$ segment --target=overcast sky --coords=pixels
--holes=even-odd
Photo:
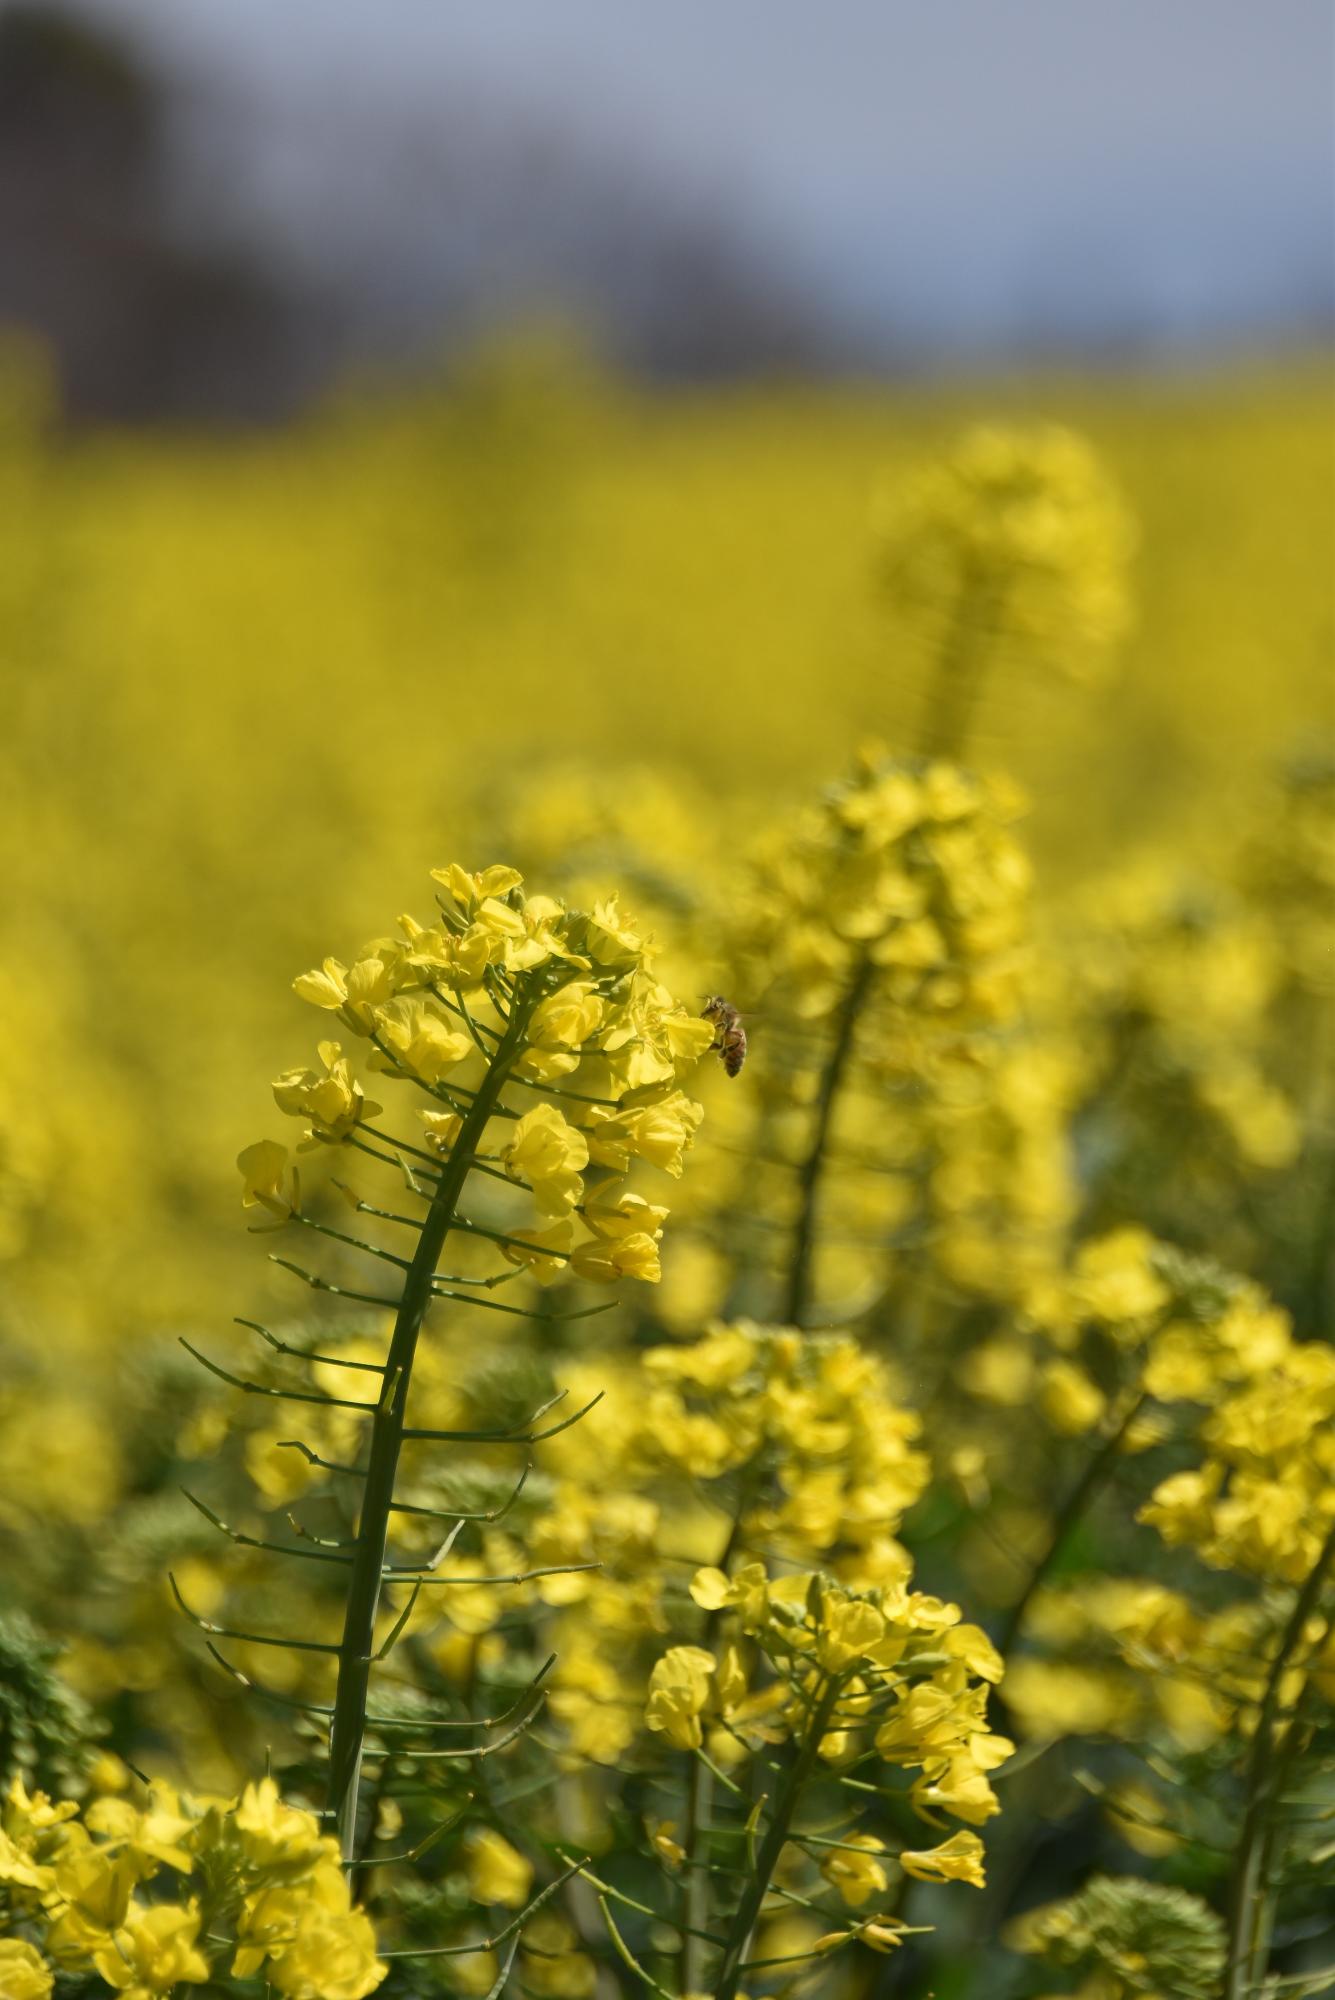
[[[286,101],[303,130],[313,105],[328,108],[321,139],[333,160],[341,110],[355,103],[359,121],[431,121],[453,101],[493,107],[497,121],[534,116],[698,204],[717,203],[865,328],[897,326],[963,348],[1043,334],[1142,336],[1163,343],[1283,334],[1330,312],[1335,198],[1332,187],[1335,9],[1324,0],[822,0],[394,0],[86,0],[91,12],[149,28],[156,46],[197,74],[250,78],[278,118]],[[338,174],[356,175],[356,159],[340,158]]]

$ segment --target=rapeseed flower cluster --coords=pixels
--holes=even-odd
[[[677,1065],[692,1062],[709,1047],[712,1030],[679,1006],[649,971],[645,943],[611,901],[572,917],[554,898],[523,895],[519,872],[499,865],[472,875],[455,866],[433,872],[441,889],[439,922],[426,926],[404,917],[400,936],[373,940],[349,967],[332,958],[294,982],[299,997],[336,1017],[346,1031],[370,1043],[366,1066],[393,1081],[415,1083],[443,1108],[418,1108],[416,1116],[428,1155],[449,1156],[476,1088],[477,1068],[501,1042],[523,992],[523,1044],[513,1065],[514,1084],[561,1099],[503,1113],[508,1127],[477,1160],[531,1195],[540,1221],[495,1238],[510,1261],[550,1280],[568,1266],[572,1274],[598,1283],[628,1276],[655,1283],[659,1276],[657,1247],[667,1211],[616,1185],[639,1160],[678,1177],[702,1112],[676,1085]],[[286,1071],[272,1086],[279,1109],[308,1121],[305,1147],[353,1142],[373,1152],[380,1105],[367,1100],[338,1041],[319,1044],[320,1069]],[[242,1155],[244,1198],[281,1214],[294,1212],[284,1191],[287,1151],[264,1141]]]
[[[904,764],[873,752],[760,855],[740,934],[736,984],[765,1024],[754,1060],[757,1113],[749,1144],[769,1217],[789,1218],[799,1249],[779,1287],[783,1315],[801,1321],[815,1306],[894,1299],[911,1323],[921,1316],[926,1278],[987,1293],[1012,1289],[1052,1258],[1073,1200],[1062,1118],[1072,1092],[1065,1063],[1036,1047],[1026,1030],[1030,864],[1010,825],[1020,805],[1013,793],[945,763]]]
[[[97,1798],[84,1808],[28,1791],[15,1778],[0,1809],[0,1904],[7,1935],[0,1947],[0,1977],[15,2000],[49,2000],[57,1976],[95,1975],[125,2000],[148,2000],[226,1978],[262,1977],[285,2000],[364,2000],[386,1977],[370,1921],[353,1903],[334,1840],[322,1834],[314,1814],[284,1802],[271,1778],[249,1785],[238,1798],[184,1798],[163,1780],[152,1783],[142,1806],[116,1795]]]
[[[1061,669],[1075,675],[1121,634],[1130,616],[1126,569],[1136,536],[1128,512],[1087,440],[1060,426],[1025,431],[982,425],[966,433],[948,456],[924,466],[886,493],[877,511],[886,585],[897,604],[918,618],[956,627],[955,637],[977,635],[991,645],[1020,642],[1047,652]]]
[[[721,1773],[788,1741],[797,1754],[783,1771],[770,1812],[754,1811],[751,1822],[761,1836],[749,1880],[735,1899],[720,1891],[723,1940],[716,1975],[718,1992],[734,1994],[753,1927],[768,1908],[773,1884],[787,1897],[799,1880],[837,1892],[845,1908],[859,1913],[896,1878],[983,1885],[983,1844],[974,1829],[1000,1809],[987,1775],[1010,1757],[1014,1745],[988,1728],[987,1686],[1000,1678],[1003,1664],[981,1629],[961,1623],[958,1608],[899,1584],[857,1593],[814,1571],[771,1576],[762,1562],[697,1571],[690,1596],[708,1615],[711,1645],[674,1645],[655,1663],[645,1720],[664,1743]],[[929,1846],[890,1848],[881,1836],[843,1814],[823,1819],[820,1833],[797,1824],[808,1789],[820,1788],[822,1767],[868,1771],[867,1756],[919,1774],[907,1795],[910,1807],[946,1838]],[[858,1915],[810,1941],[813,1960],[855,1940],[880,1953],[896,1949],[909,1931],[893,1908]],[[691,1821],[680,1843],[660,1828],[653,1845],[669,1871],[706,1864],[715,1832],[696,1817],[701,1789],[691,1784]],[[858,1787],[874,1797],[878,1788],[864,1779]],[[969,1823],[948,1832],[949,1817]]]
[[[962,759],[970,748],[987,682],[1004,666],[1013,692],[1016,666],[1032,662],[1078,681],[1094,677],[1129,622],[1128,565],[1135,538],[1131,517],[1087,441],[1058,425],[1023,431],[983,425],[966,433],[949,455],[925,465],[880,498],[875,514],[883,585],[902,629],[928,657],[928,681],[918,746],[931,755]]]
[[[858,1595],[816,1573],[792,1572],[772,1580],[761,1563],[750,1563],[730,1575],[716,1569],[698,1570],[689,1587],[693,1601],[708,1612],[725,1612],[722,1661],[704,1648],[672,1648],[651,1673],[648,1723],[679,1748],[700,1748],[701,1716],[713,1701],[722,1733],[712,1747],[728,1759],[722,1735],[744,1738],[753,1716],[765,1742],[803,1731],[819,1683],[839,1679],[842,1694],[818,1745],[821,1757],[840,1762],[854,1754],[863,1728],[884,1761],[923,1771],[909,1796],[916,1810],[930,1821],[943,1810],[978,1826],[1000,1809],[984,1775],[1010,1756],[1013,1745],[989,1734],[985,1712],[987,1685],[1001,1680],[1002,1662],[981,1628],[961,1624],[959,1608],[899,1585]],[[748,1639],[778,1675],[775,1694],[750,1697],[741,1644]]]
[[[1189,1545],[1210,1565],[1293,1586],[1309,1576],[1335,1523],[1335,1352],[1324,1342],[1293,1343],[1279,1315],[1268,1358],[1247,1354],[1248,1373],[1240,1383],[1227,1381],[1235,1350],[1225,1346],[1220,1377],[1204,1391],[1211,1405],[1198,1435],[1205,1452],[1199,1465],[1161,1481],[1140,1514],[1171,1545]],[[1172,1354],[1183,1374],[1171,1385],[1177,1395],[1200,1397],[1199,1354]]]
[[[524,1609],[537,1645],[557,1656],[549,1680],[549,1710],[571,1752],[612,1772],[642,1736],[645,1688],[658,1645],[683,1616],[681,1549],[695,1544],[704,1563],[724,1549],[781,1551],[789,1563],[827,1566],[844,1584],[865,1589],[903,1574],[909,1561],[894,1531],[928,1480],[928,1459],[916,1442],[919,1422],[894,1396],[886,1365],[848,1337],[808,1336],[742,1322],[718,1326],[699,1340],[557,1367],[556,1375],[577,1408],[605,1393],[585,1419],[551,1439],[514,1521],[485,1530],[479,1554],[450,1558],[458,1587],[443,1595],[440,1629],[422,1636],[439,1670],[466,1675],[479,1647],[490,1658],[498,1625]],[[513,1590],[468,1581],[532,1568],[543,1574]]]
[[[1087,1455],[1006,1626],[1007,1648],[1023,1633],[1027,1649],[1008,1665],[1005,1700],[1025,1735],[1041,1743],[1098,1733],[1146,1756],[1154,1782],[1121,1778],[1103,1788],[1108,1823],[1134,1852],[1154,1858],[1204,1845],[1233,1857],[1226,1926],[1202,1903],[1163,1909],[1215,1936],[1229,1972],[1229,2000],[1259,1991],[1280,1893],[1328,1881],[1330,1852],[1292,1805],[1301,1770],[1319,1771],[1331,1745],[1331,1662],[1335,1657],[1335,1513],[1331,1481],[1335,1379],[1328,1341],[1297,1338],[1290,1316],[1252,1282],[1154,1241],[1145,1231],[1126,1229],[1084,1246],[1066,1278],[1034,1290],[1016,1327],[973,1356],[977,1394],[1034,1397],[1054,1431]],[[1118,1501],[1124,1510],[1122,1573],[1060,1574],[1064,1552]],[[1162,1980],[1138,1987],[1110,1943],[1089,1992],[1177,1991]],[[1138,1885],[1111,1881],[1087,1891],[1106,1919],[1131,1922]],[[1033,1936],[1056,1959],[1083,1920],[1079,1897]],[[1172,1568],[1128,1532],[1131,1518],[1157,1533]],[[1147,1922],[1162,1891],[1145,1890]]]

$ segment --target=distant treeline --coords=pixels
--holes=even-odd
[[[574,310],[616,362],[654,378],[707,379],[763,372],[827,372],[845,358],[834,328],[755,255],[726,221],[690,210],[584,156],[573,142],[478,108],[446,107],[424,161],[409,143],[368,166],[358,214],[342,216],[340,190],[330,188],[330,237],[317,247],[285,238],[281,217],[238,213],[226,177],[201,167],[197,133],[225,130],[224,152],[245,153],[244,123],[258,114],[219,80],[193,81],[161,73],[127,35],[53,7],[26,0],[0,11],[0,321],[39,334],[53,353],[67,421],[252,423],[277,420],[308,404],[336,375],[369,362],[401,367],[473,341],[495,320]],[[288,135],[300,148],[302,109],[294,106]]]

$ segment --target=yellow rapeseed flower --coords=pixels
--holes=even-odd
[[[210,1978],[210,1964],[197,1943],[202,1918],[196,1901],[184,1907],[162,1903],[149,1907],[132,1905],[110,1939],[93,1950],[93,1962],[100,1976],[127,2000],[157,2000],[182,1983],[198,1984]]]
[[[529,1895],[533,1879],[533,1865],[493,1828],[483,1827],[472,1830],[467,1843],[467,1873],[470,1893],[478,1903],[516,1909],[522,1908]]]
[[[717,1663],[714,1654],[700,1647],[687,1645],[670,1648],[651,1670],[646,1720],[649,1729],[662,1734],[674,1747],[685,1750],[700,1749],[703,1739],[700,1719],[710,1696],[710,1682]]]
[[[980,1888],[985,1886],[983,1863],[983,1843],[977,1835],[968,1831],[959,1831],[935,1848],[921,1851],[903,1850],[898,1857],[901,1867],[910,1875],[922,1880],[961,1881]]]
[[[0,2000],[49,2000],[53,1990],[54,1976],[52,1968],[32,1944],[12,1938],[0,1940]]]

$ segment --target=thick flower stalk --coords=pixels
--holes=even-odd
[[[679,1072],[709,1046],[710,1027],[679,1008],[650,972],[650,949],[610,902],[583,913],[524,891],[516,870],[496,866],[474,876],[457,867],[437,871],[439,916],[429,927],[403,917],[398,937],[375,940],[349,966],[331,958],[295,982],[295,991],[367,1045],[368,1065],[390,1087],[408,1085],[418,1097],[414,1136],[389,1129],[337,1040],[320,1043],[318,1068],[288,1071],[273,1086],[280,1109],[308,1121],[302,1150],[343,1152],[346,1174],[368,1161],[393,1172],[398,1192],[369,1199],[358,1188],[338,1183],[368,1234],[351,1234],[306,1200],[287,1149],[265,1140],[241,1154],[245,1201],[266,1211],[272,1227],[312,1232],[391,1281],[373,1290],[276,1259],[316,1289],[389,1315],[388,1340],[375,1361],[354,1360],[373,1385],[367,1397],[247,1387],[354,1414],[365,1440],[347,1464],[298,1444],[308,1461],[359,1486],[356,1532],[347,1545],[260,1545],[345,1567],[342,1628],[338,1642],[238,1632],[197,1619],[215,1636],[291,1647],[332,1657],[338,1670],[329,1724],[329,1808],[346,1865],[358,1858],[360,1780],[372,1671],[405,1629],[420,1591],[456,1582],[446,1558],[466,1516],[443,1514],[451,1529],[434,1559],[390,1560],[390,1536],[399,1507],[395,1484],[405,1446],[458,1441],[524,1448],[576,1420],[541,1418],[501,1432],[413,1425],[409,1406],[415,1359],[424,1328],[438,1339],[452,1317],[479,1311],[529,1319],[536,1309],[497,1298],[497,1290],[530,1274],[544,1285],[564,1275],[600,1286],[627,1276],[655,1282],[665,1212],[627,1184],[636,1161],[679,1175],[700,1111],[679,1089]],[[387,1587],[408,1592],[383,1639],[376,1630]],[[516,1727],[533,1718],[537,1692]]]

